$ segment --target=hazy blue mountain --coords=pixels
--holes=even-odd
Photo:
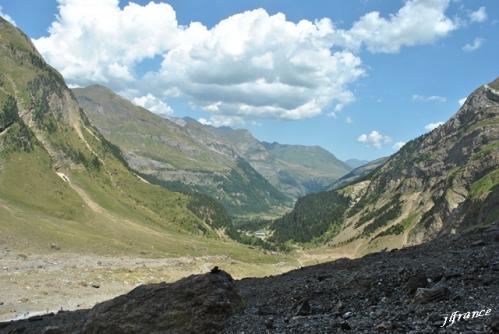
[[[352,159],[348,159],[344,161],[346,164],[352,168],[357,168],[361,166],[365,165],[370,162],[368,160]]]
[[[239,155],[245,158],[251,165],[277,188],[292,198],[297,198],[309,193],[324,190],[333,182],[349,172],[351,168],[328,151],[318,146],[289,145],[261,142],[254,138],[249,131],[241,129],[236,130],[227,127],[212,128],[233,146]]]

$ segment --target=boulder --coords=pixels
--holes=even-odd
[[[294,305],[296,306],[292,307],[296,310],[295,312],[295,316],[303,316],[310,315],[312,311],[310,304],[308,299],[303,299]]]
[[[89,312],[82,330],[82,334],[104,333],[217,333],[223,328],[225,321],[229,316],[243,307],[243,302],[234,284],[232,277],[226,272],[219,270],[202,275],[193,275],[171,284],[162,283],[139,286],[129,293],[97,305]]]
[[[417,288],[414,298],[414,302],[420,304],[424,304],[432,302],[437,302],[443,300],[447,300],[450,295],[450,289],[446,285],[440,284],[430,288]]]
[[[424,273],[418,272],[411,276],[407,281],[404,286],[404,290],[410,295],[414,295],[418,288],[423,288],[427,287],[428,284],[426,275]]]

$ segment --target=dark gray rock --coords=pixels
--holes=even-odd
[[[448,299],[450,295],[450,289],[445,285],[438,285],[431,288],[418,288],[415,294],[414,299],[415,303],[423,304],[432,302],[436,302]]]
[[[486,243],[482,240],[478,240],[476,241],[471,243],[470,246],[473,247],[477,247],[482,246]]]
[[[298,316],[303,316],[311,314],[311,307],[308,299],[304,299],[297,303],[295,307],[294,307],[296,310],[295,315]]]
[[[55,326],[49,326],[45,328],[44,328],[41,333],[44,334],[65,334],[64,328],[63,330],[62,328]]]
[[[414,294],[418,288],[423,288],[427,287],[428,284],[426,275],[423,273],[416,273],[408,279],[404,287],[405,291],[410,295],[414,295]]]
[[[94,333],[219,333],[227,334],[308,333],[442,333],[497,333],[498,323],[497,315],[459,321],[447,328],[439,328],[453,311],[470,312],[485,307],[493,309],[498,302],[499,284],[497,266],[499,255],[499,245],[484,237],[484,229],[455,238],[443,237],[423,245],[406,248],[396,253],[378,253],[354,260],[342,260],[299,269],[277,276],[244,279],[233,283],[227,273],[216,270],[212,273],[189,277],[175,283],[141,286],[128,294],[96,306],[93,310],[82,310],[38,317],[36,321],[23,320],[11,323],[0,323],[0,333],[28,333],[41,334],[48,327],[54,327],[55,333],[81,334]],[[471,243],[480,239],[486,241],[482,247],[470,247]],[[407,294],[409,286],[416,288],[416,295]],[[434,282],[441,277],[441,282],[429,286],[428,277]],[[316,279],[320,274],[328,277],[323,280]]]
[[[499,333],[499,314],[495,314],[488,322],[488,326],[491,332],[494,333]]]
[[[220,270],[214,270],[213,272],[203,275],[190,276],[172,284],[163,283],[140,286],[129,293],[97,305],[89,313],[82,331],[83,334],[114,333],[217,333],[223,328],[225,320],[236,311],[242,308],[243,304],[230,275]]]

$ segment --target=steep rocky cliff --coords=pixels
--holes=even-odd
[[[353,253],[363,253],[387,247],[391,248],[420,243],[432,239],[441,234],[459,233],[468,228],[493,223],[499,216],[499,79],[487,85],[483,85],[470,95],[458,112],[442,126],[408,143],[374,171],[338,189],[305,197],[298,201],[293,211],[275,223],[274,240],[281,241],[292,240],[309,241],[315,238],[332,245],[351,244]]]

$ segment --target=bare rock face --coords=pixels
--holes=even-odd
[[[129,293],[97,305],[89,312],[81,332],[86,334],[97,333],[217,333],[223,328],[225,320],[233,313],[243,307],[242,299],[235,288],[232,277],[225,272],[217,270],[207,274],[190,276],[172,284],[163,283],[139,286]]]
[[[352,172],[347,181],[328,192],[319,192],[300,198],[293,210],[272,224],[273,240],[283,242],[290,240],[305,242],[321,237],[330,245],[345,245],[355,240],[357,255],[383,250],[388,244],[390,248],[420,244],[444,235],[454,235],[475,227],[488,225],[496,220],[494,213],[499,204],[499,189],[497,179],[499,167],[499,79],[475,90],[456,114],[447,122],[430,132],[410,141],[397,152],[367,172]]]

